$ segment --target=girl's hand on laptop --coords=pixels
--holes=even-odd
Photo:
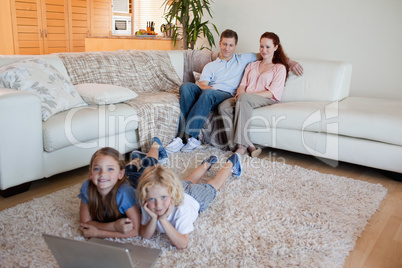
[[[83,223],[81,223],[80,226],[80,230],[85,238],[96,237],[98,232],[98,230],[95,226]]]
[[[117,232],[119,232],[123,234],[127,234],[129,232],[133,229],[133,224],[131,219],[127,218],[122,218],[118,220],[117,219],[114,223],[114,226]]]

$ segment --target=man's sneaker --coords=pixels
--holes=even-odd
[[[201,145],[201,141],[200,141],[197,139],[193,137],[191,137],[190,139],[189,137],[187,144],[182,148],[181,149],[182,152],[188,152],[192,151],[196,148]]]
[[[138,158],[142,160],[146,157],[147,154],[143,152],[139,151],[133,151],[131,154],[131,160]]]
[[[232,175],[236,177],[240,177],[242,172],[241,163],[241,157],[238,153],[234,153],[229,157],[227,161],[231,161],[233,165],[232,170],[231,168]]]
[[[160,145],[159,146],[158,152],[159,150],[158,158],[158,162],[162,164],[167,162],[168,161],[168,157],[167,153],[158,137],[153,137],[151,141],[151,145],[154,143],[152,142],[156,142]]]
[[[183,142],[181,138],[178,137],[174,139],[173,140],[170,144],[165,147],[167,148],[165,148],[168,153],[175,153],[181,150],[184,146]]]
[[[210,157],[204,160],[203,161],[201,164],[201,165],[207,162],[210,164],[209,168],[206,170],[209,171],[212,166],[213,165],[217,162],[218,158],[216,155],[211,155]]]

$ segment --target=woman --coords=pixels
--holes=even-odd
[[[260,39],[260,53],[263,59],[251,63],[247,66],[241,82],[237,90],[236,96],[225,101],[219,105],[219,112],[223,120],[230,149],[236,149],[236,153],[243,155],[249,151],[252,157],[258,157],[261,152],[260,148],[257,149],[250,141],[248,131],[253,109],[264,106],[271,105],[281,100],[282,94],[289,69],[289,60],[282,48],[279,38],[275,33],[269,32],[265,32]]]

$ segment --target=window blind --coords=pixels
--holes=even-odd
[[[112,11],[114,12],[129,13],[129,0],[113,0],[113,6]]]
[[[162,6],[165,0],[134,0],[134,8],[133,12],[134,16],[134,33],[141,29],[146,29],[147,25],[147,21],[153,21],[155,24],[155,32],[161,35],[160,26],[167,23],[163,16],[164,12],[164,6]]]

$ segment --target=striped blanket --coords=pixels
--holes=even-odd
[[[178,89],[182,82],[172,66],[170,59],[167,53],[162,51],[120,50],[122,51],[103,52],[65,53],[58,54],[65,66],[73,84],[93,83],[106,84],[111,84],[129,88],[137,93],[138,97],[132,100],[125,102],[137,109],[139,119],[139,125],[138,129],[139,137],[139,143],[142,151],[148,151],[150,147],[150,141],[153,136],[158,136],[161,140],[163,144],[167,144],[177,135],[177,131],[180,113]]]

